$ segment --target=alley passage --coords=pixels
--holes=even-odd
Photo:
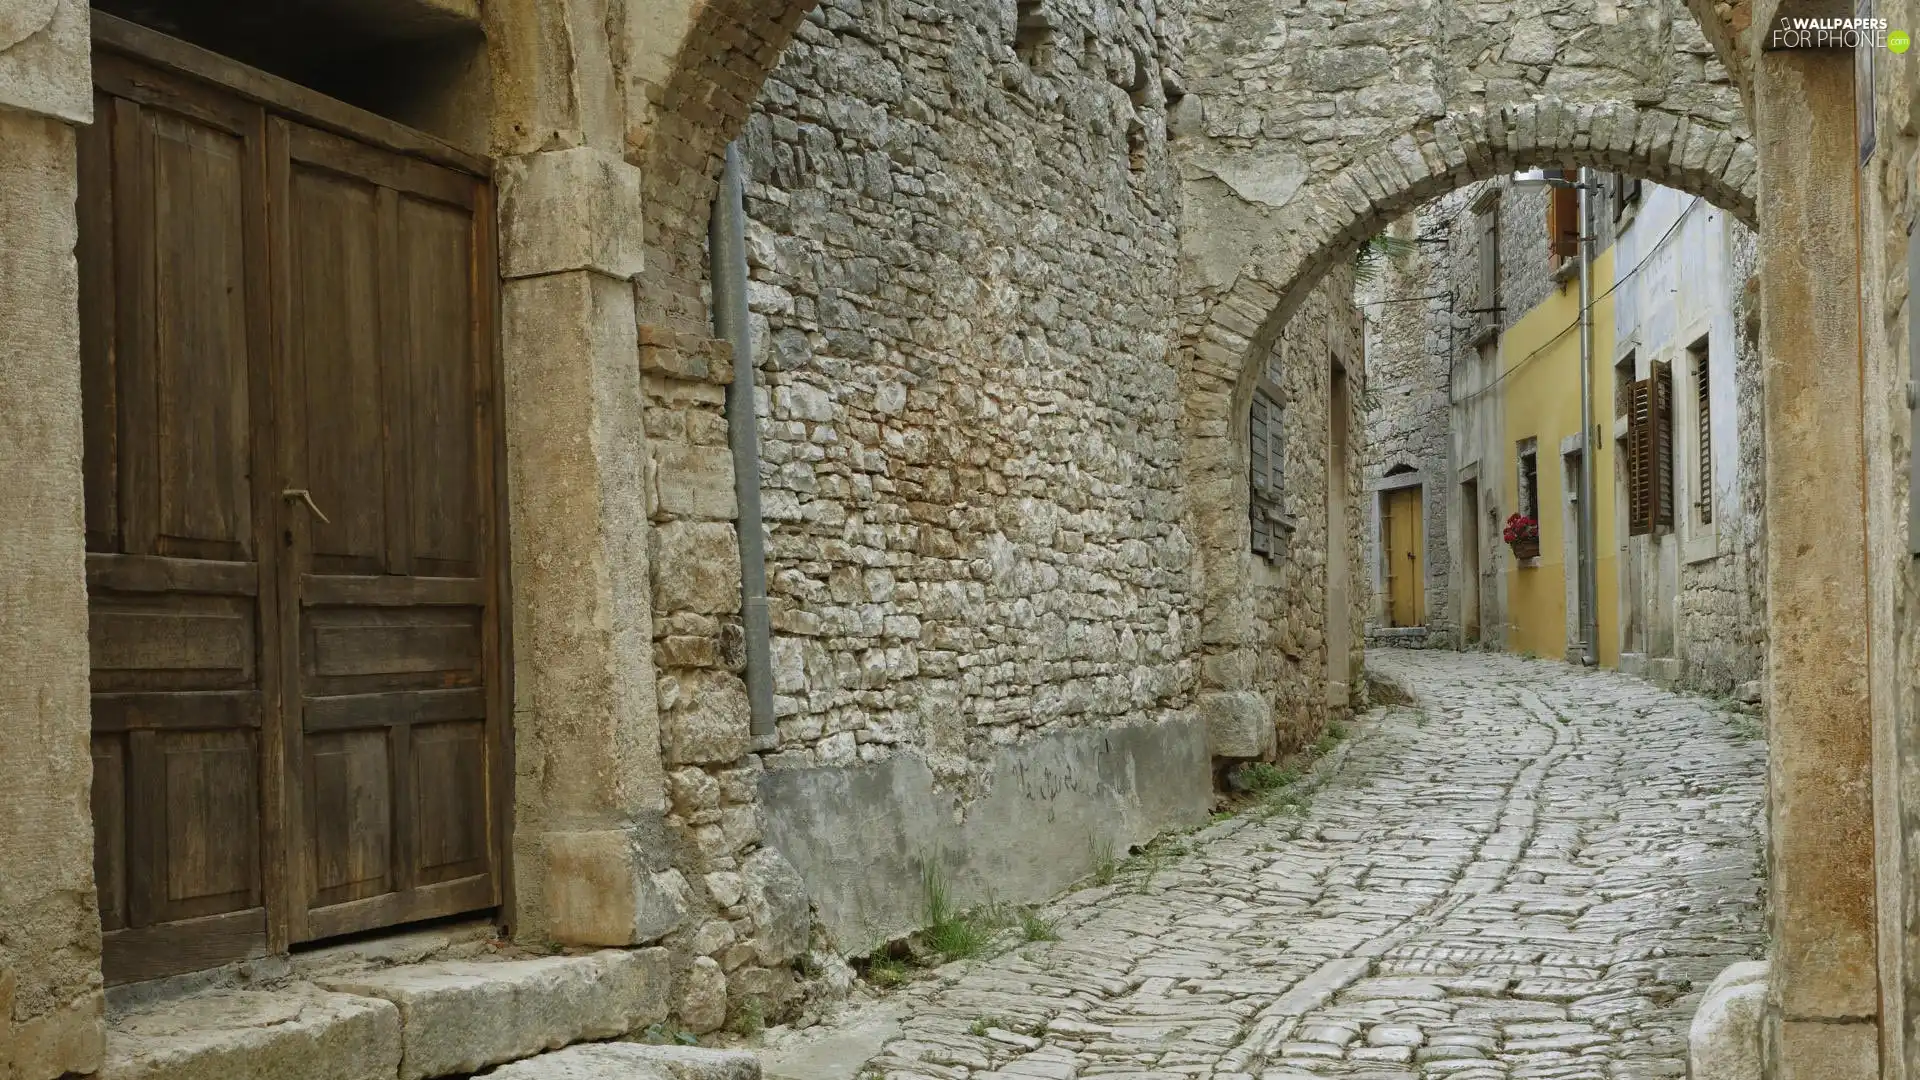
[[[1083,890],[1054,904],[1061,941],[1030,945],[910,989],[898,1032],[867,1072],[958,1080],[990,1073],[1048,1080],[1129,1074],[1188,1079],[1247,1073],[1268,1077],[1627,1077],[1683,1075],[1687,1027],[1704,989],[1727,964],[1762,956],[1760,855],[1765,751],[1756,720],[1622,676],[1482,654],[1374,652],[1368,662],[1416,692],[1421,709],[1395,708],[1362,721],[1337,771],[1300,814],[1229,820],[1188,838],[1189,853],[1157,867],[1133,866],[1110,886]]]

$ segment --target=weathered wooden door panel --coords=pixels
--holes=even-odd
[[[97,123],[83,131],[79,153],[87,558],[92,656],[95,862],[111,983],[204,967],[307,940],[499,905],[504,698],[494,370],[492,195],[477,166],[443,167],[292,121],[271,96],[258,72],[225,81],[220,60],[105,18],[105,40],[143,40],[157,65],[123,55],[126,45],[95,49]],[[374,121],[369,139],[405,148],[425,141]],[[318,102],[337,129],[344,112]]]
[[[267,358],[266,284],[249,270],[264,265],[263,112],[256,107],[115,57],[102,57],[97,69],[97,122],[82,132],[81,259],[83,267],[83,385],[96,852],[108,980],[118,982],[218,963],[267,950],[269,884],[262,844],[278,823],[270,808],[275,790],[266,759],[276,672],[266,659],[275,630],[261,606],[272,597],[270,545],[265,541],[271,510],[255,488],[268,454],[258,365]]]
[[[296,513],[288,584],[294,640],[286,661],[300,676],[286,707],[298,734],[289,751],[300,772],[293,855],[301,884],[292,935],[309,939],[492,906],[500,900],[494,802],[499,716],[489,677],[498,655],[491,556],[491,421],[490,278],[485,189],[476,179],[277,119],[270,125],[270,186],[281,196],[274,225],[286,269],[284,379],[303,392],[284,396],[286,470],[312,496],[314,513]]]
[[[1424,580],[1421,523],[1421,489],[1416,487],[1390,492],[1386,500],[1388,545],[1386,553],[1391,625],[1395,627],[1413,627],[1423,625]]]

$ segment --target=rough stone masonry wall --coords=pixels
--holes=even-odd
[[[806,21],[762,92],[745,133],[752,274],[779,737],[761,780],[769,842],[797,864],[836,948],[861,952],[921,921],[923,864],[932,863],[961,903],[1039,898],[1086,870],[1102,847],[1121,850],[1161,827],[1203,814],[1209,791],[1203,738],[1192,718],[1196,637],[1193,554],[1181,488],[1178,385],[1170,362],[1177,190],[1168,169],[1159,70],[1173,46],[1151,3],[1048,3],[1048,29],[1015,27],[1015,5],[825,3]]]
[[[1357,294],[1366,315],[1368,386],[1363,457],[1363,520],[1373,524],[1365,529],[1368,582],[1381,589],[1383,520],[1379,505],[1383,489],[1417,478],[1425,500],[1425,637],[1372,638],[1431,647],[1452,646],[1457,640],[1457,625],[1448,583],[1453,564],[1446,506],[1454,494],[1449,416],[1448,309],[1446,299],[1427,299],[1443,291],[1434,243],[1417,243],[1409,252],[1378,261],[1374,275],[1360,286]],[[1452,220],[1431,215],[1426,208],[1397,220],[1387,233],[1405,242],[1448,240]],[[1376,596],[1368,608],[1369,635],[1388,625],[1386,596]]]
[[[1315,740],[1334,711],[1329,709],[1329,618],[1345,618],[1349,624],[1348,672],[1358,672],[1363,659],[1367,597],[1359,474],[1365,436],[1361,403],[1370,373],[1364,372],[1351,268],[1343,266],[1328,274],[1289,321],[1267,357],[1267,377],[1281,388],[1283,399],[1282,511],[1297,523],[1292,536],[1276,541],[1272,559],[1254,558],[1252,581],[1255,604],[1250,686],[1268,701],[1276,754],[1287,754]],[[1337,357],[1346,369],[1349,388],[1347,471],[1336,479],[1329,466],[1332,360]],[[1335,527],[1346,529],[1350,604],[1346,612],[1329,612],[1329,532]],[[1346,484],[1346,521],[1329,520],[1328,483]],[[1356,701],[1361,680],[1349,678],[1349,703]]]

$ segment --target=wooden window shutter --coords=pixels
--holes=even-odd
[[[1670,529],[1674,522],[1675,461],[1674,454],[1675,442],[1673,428],[1674,400],[1671,364],[1656,361],[1652,366],[1651,380],[1653,384],[1651,457],[1650,464],[1655,501],[1656,529]]]
[[[1655,494],[1650,465],[1653,428],[1653,400],[1652,379],[1643,379],[1631,383],[1628,390],[1629,426],[1625,447],[1627,458],[1629,535],[1651,535],[1656,529]]]
[[[1277,401],[1266,389],[1255,388],[1249,412],[1249,472],[1252,551],[1260,555],[1271,555],[1275,550],[1273,525],[1270,512],[1277,508],[1280,452],[1279,429],[1282,414]]]
[[[1501,322],[1499,231],[1499,205],[1496,201],[1491,207],[1480,213],[1480,241],[1478,254],[1479,286],[1478,306],[1481,310],[1479,320],[1482,326],[1498,326]]]
[[[1713,496],[1713,466],[1711,436],[1711,413],[1709,367],[1709,356],[1704,350],[1696,354],[1696,368],[1695,373],[1698,485],[1698,504],[1700,520],[1703,524],[1711,524],[1713,520],[1714,501]]]
[[[1579,250],[1579,190],[1555,186],[1551,188],[1548,209],[1548,232],[1552,255],[1563,258],[1577,257]]]

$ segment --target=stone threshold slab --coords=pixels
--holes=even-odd
[[[465,1074],[587,1041],[620,1037],[667,1018],[672,969],[666,949],[648,949],[522,959],[446,960],[340,974],[263,989],[222,988],[152,1004],[116,1018],[108,1028],[106,1061],[99,1080],[415,1080]]]
[[[575,1046],[508,1064],[483,1074],[486,1080],[761,1080],[761,1066],[758,1056],[752,1052],[623,1043],[598,1043]]]

